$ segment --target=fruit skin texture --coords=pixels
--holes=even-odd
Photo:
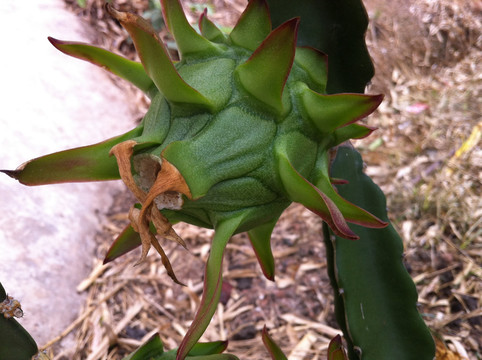
[[[292,202],[299,202],[320,216],[338,236],[355,240],[358,236],[348,227],[347,222],[377,228],[386,226],[385,222],[340,197],[332,184],[343,180],[330,178],[329,169],[333,148],[346,140],[368,136],[374,129],[356,122],[374,111],[383,97],[355,94],[326,95],[327,57],[313,48],[295,46],[299,18],[291,19],[272,31],[267,5],[264,0],[251,0],[231,33],[225,36],[203,13],[199,21],[200,35],[189,25],[178,0],[161,0],[165,22],[177,42],[180,61],[172,61],[167,49],[147,22],[136,15],[120,12],[107,5],[108,10],[131,35],[141,60],[141,65],[90,45],[50,39],[53,45],[63,52],[99,65],[136,85],[151,98],[151,105],[141,124],[129,133],[92,146],[65,151],[30,161],[16,170],[4,172],[28,185],[73,181],[103,180],[121,178],[139,200],[130,211],[131,224],[115,243],[126,250],[142,243],[142,261],[152,244],[160,254],[169,275],[177,281],[171,266],[154,234],[187,246],[171,227],[171,223],[182,221],[216,229],[206,270],[206,277],[202,303],[194,321],[179,349],[178,359],[184,358],[209,323],[221,291],[221,269],[223,252],[229,238],[236,233],[247,231],[264,273],[270,279],[274,279],[274,262],[269,243],[272,229],[284,209]]]
[[[341,133],[355,121],[370,112],[378,105],[382,97],[359,95],[322,95],[326,84],[326,58],[314,49],[295,48],[298,19],[292,19],[271,32],[267,8],[263,1],[252,1],[229,37],[225,37],[203,14],[200,23],[201,31],[206,37],[197,35],[186,20],[177,1],[163,1],[165,20],[178,43],[181,59],[176,65],[165,59],[166,52],[153,33],[141,19],[110,9],[112,13],[131,34],[147,73],[160,91],[153,96],[151,108],[145,118],[143,132],[139,137],[132,139],[134,148],[132,159],[134,168],[160,168],[167,161],[180,172],[188,188],[174,203],[157,198],[157,206],[171,222],[184,221],[207,227],[216,227],[224,221],[237,217],[243,218],[233,233],[250,230],[258,226],[275,221],[292,200],[301,202],[324,218],[339,235],[353,239],[357,237],[347,226],[343,216],[350,221],[376,227],[385,224],[338,197],[329,183],[328,168],[328,150],[342,140],[346,140]],[[134,177],[135,185],[152,194],[155,172],[145,175],[138,172]],[[167,76],[155,60],[161,56],[171,71]],[[365,135],[371,130],[359,125],[354,129],[356,137]],[[161,188],[155,194],[171,193],[172,189]],[[246,25],[259,22],[252,36],[253,28]],[[304,199],[310,191],[312,199]],[[318,189],[314,185],[318,182],[322,183]],[[143,200],[143,207],[150,206]],[[123,153],[117,153],[118,160]]]

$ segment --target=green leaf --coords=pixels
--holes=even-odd
[[[392,359],[409,360],[432,360],[434,356],[434,344],[429,331],[417,310],[417,294],[415,286],[403,264],[403,245],[402,240],[391,225],[383,229],[370,229],[353,224],[352,229],[361,237],[358,241],[352,242],[331,234],[325,226],[327,250],[331,259],[329,264],[331,281],[335,289],[336,310],[338,319],[348,343],[349,359],[357,359],[360,352],[364,360]],[[337,186],[340,195],[376,215],[382,219],[388,221],[385,198],[382,192],[363,171],[363,161],[357,151],[349,147],[340,147],[332,168],[332,175],[350,180],[348,184]]]
[[[128,81],[152,98],[157,90],[151,78],[146,73],[142,64],[137,62],[132,61],[103,49],[90,45],[78,42],[71,42],[63,41],[48,37],[53,46],[62,52],[66,54],[92,63]]]
[[[0,170],[2,172],[26,185],[39,185],[70,182],[80,182],[95,181],[114,180],[120,178],[117,163],[115,158],[109,156],[110,149],[117,144],[140,135],[142,128],[141,126],[123,135],[92,145],[58,152],[31,160],[23,164],[17,170]]]
[[[141,245],[142,243],[140,236],[130,225],[126,227],[116,239],[109,249],[104,259],[103,263],[106,264],[127,253],[133,250]]]
[[[222,263],[224,251],[228,241],[245,218],[245,214],[241,213],[233,217],[220,222],[215,227],[215,234],[212,242],[210,254],[206,265],[204,285],[202,298],[200,306],[197,311],[194,319],[179,347],[176,359],[182,360],[186,357],[202,335],[208,326],[217,307],[221,293],[222,283]]]
[[[361,0],[301,0],[297,1],[289,0],[268,0],[274,27],[298,15],[301,19],[298,37],[298,46],[311,46],[328,55],[329,67],[327,93],[335,93],[346,92],[363,93],[366,85],[373,76],[374,72],[373,66],[368,53],[364,39],[368,23],[368,17]]]
[[[265,325],[263,329],[262,335],[262,339],[265,346],[270,354],[272,360],[288,360],[287,358],[282,351],[269,334],[266,325]]]
[[[13,318],[5,318],[1,312],[0,315],[0,360],[30,360],[38,351],[37,345],[29,333]],[[7,297],[6,291],[0,282],[0,303],[4,301]]]

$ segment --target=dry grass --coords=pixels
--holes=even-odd
[[[380,108],[368,121],[381,129],[368,139],[356,143],[367,163],[367,172],[383,189],[387,196],[391,218],[405,241],[407,266],[418,288],[422,315],[439,339],[437,359],[481,359],[482,317],[481,305],[482,283],[482,204],[480,193],[482,179],[481,116],[482,65],[481,2],[477,0],[407,0],[394,3],[383,0],[366,0],[371,20],[367,41],[377,70],[370,92],[383,92],[388,96]],[[291,359],[324,359],[327,342],[338,332],[333,315],[332,295],[325,268],[324,250],[320,237],[320,221],[309,212],[295,206],[288,210],[275,230],[273,244],[277,265],[277,282],[265,281],[247,241],[243,236],[236,236],[228,247],[224,264],[227,284],[223,289],[223,300],[203,340],[230,339],[229,351],[244,359],[268,358],[260,339],[260,330],[265,323]],[[190,252],[165,244],[178,277],[189,285],[184,288],[175,285],[166,275],[158,256],[150,255],[147,261],[133,268],[138,254],[130,254],[106,266],[99,265],[110,243],[126,222],[125,213],[131,202],[128,194],[120,194],[98,236],[99,247],[92,273],[78,289],[88,292],[88,299],[78,319],[72,326],[78,340],[75,355],[58,353],[53,359],[120,359],[158,331],[167,348],[176,347],[190,324],[201,295],[203,266],[207,256],[212,232],[189,226],[177,228],[189,245]],[[98,43],[115,50],[131,53],[132,49],[127,36],[98,9],[100,0],[88,0],[87,10],[78,11],[102,33]],[[242,9],[242,1],[211,1],[215,10],[214,19],[229,26]],[[120,9],[131,8],[142,14],[148,1],[115,1]]]
[[[277,278],[275,284],[265,279],[260,270],[255,256],[245,235],[236,235],[227,248],[224,264],[224,280],[221,303],[215,316],[202,340],[209,341],[230,338],[228,350],[243,359],[259,359],[267,356],[259,335],[265,324],[272,329],[271,335],[291,350],[294,359],[302,359],[309,354],[309,359],[315,359],[326,350],[329,340],[340,332],[335,327],[332,305],[332,295],[325,268],[324,249],[320,240],[321,221],[299,206],[292,206],[287,211],[273,235],[274,254],[277,259]],[[171,243],[164,244],[178,277],[186,282],[186,287],[176,286],[166,274],[159,256],[152,254],[141,265],[133,266],[139,256],[139,252],[133,252],[104,267],[99,259],[107,252],[110,243],[127,223],[126,212],[130,203],[130,194],[119,194],[102,232],[98,234],[98,252],[91,275],[80,284],[78,290],[88,292],[88,299],[77,321],[72,324],[76,327],[77,349],[70,349],[65,353],[57,353],[54,359],[119,359],[134,350],[154,334],[159,333],[167,348],[177,348],[193,318],[202,293],[203,268],[209,252],[209,241],[214,231],[183,224],[176,225],[176,229],[189,245],[190,251],[181,250]],[[295,353],[302,353],[301,357],[296,357]]]
[[[369,118],[370,124],[380,128],[378,134],[358,144],[368,165],[367,172],[383,189],[387,196],[391,217],[403,238],[406,246],[406,261],[419,291],[419,299],[424,317],[430,328],[449,342],[452,350],[459,350],[460,355],[473,359],[481,357],[482,319],[481,303],[482,279],[482,202],[481,198],[482,166],[482,153],[480,142],[482,131],[481,112],[482,68],[481,3],[472,1],[442,1],[416,0],[388,6],[383,1],[367,0],[372,20],[368,41],[377,71],[372,91],[384,91],[388,97],[376,115]]]

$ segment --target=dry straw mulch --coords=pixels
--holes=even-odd
[[[221,302],[214,318],[202,340],[209,341],[230,338],[228,351],[236,354],[242,359],[260,359],[268,356],[261,343],[260,332],[265,324],[272,330],[271,334],[282,344],[291,344],[292,359],[303,359],[308,353],[310,359],[314,359],[325,350],[330,339],[340,332],[336,327],[332,311],[332,295],[325,268],[324,249],[320,240],[321,221],[299,206],[293,206],[288,210],[273,236],[274,254],[277,259],[277,276],[276,283],[266,280],[260,270],[255,256],[245,235],[238,235],[233,238],[226,251],[224,264],[224,280]],[[73,359],[119,359],[134,350],[154,334],[159,333],[167,349],[177,347],[193,318],[202,294],[204,265],[209,252],[209,241],[214,231],[180,224],[174,227],[189,245],[189,251],[182,250],[172,243],[163,243],[178,278],[185,282],[186,287],[178,286],[167,276],[159,256],[153,252],[144,263],[134,267],[140,253],[136,251],[104,267],[97,259],[90,276],[80,284],[78,290],[88,292],[88,300],[77,321],[72,325],[76,327],[77,347]],[[129,194],[119,194],[105,225],[104,231],[98,235],[98,258],[102,258],[109,246],[106,238],[112,240],[126,223]],[[64,355],[58,353],[55,359],[62,359]]]
[[[481,121],[482,55],[482,2],[478,0],[406,0],[394,3],[386,0],[365,0],[371,21],[367,39],[377,72],[369,92],[383,92],[387,96],[379,110],[367,121],[380,129],[368,139],[356,142],[367,164],[367,172],[385,191],[392,220],[404,240],[406,251],[405,262],[418,288],[421,314],[437,338],[437,359],[478,359],[482,357],[482,280],[482,202],[480,197],[482,177]],[[333,297],[326,273],[324,250],[320,237],[321,221],[309,212],[295,205],[284,214],[273,235],[273,245],[277,267],[276,283],[265,280],[244,235],[235,236],[228,247],[224,264],[226,282],[218,311],[202,340],[230,339],[229,351],[246,360],[268,359],[260,338],[260,332],[265,323],[291,360],[324,359],[327,342],[339,332],[333,314]],[[203,268],[208,254],[212,231],[185,225],[175,225],[189,247],[189,252],[169,243],[165,245],[177,275],[187,286],[181,287],[174,284],[166,274],[158,256],[151,253],[146,262],[134,267],[139,254],[135,252],[102,267],[101,261],[112,241],[127,222],[126,213],[132,200],[127,192],[119,195],[98,235],[98,248],[91,275],[79,286],[79,291],[87,292],[88,299],[77,320],[61,336],[74,331],[78,343],[70,354],[57,353],[54,359],[119,359],[135,349],[155,333],[159,333],[168,349],[178,346],[193,317],[202,293]],[[66,0],[71,8],[85,18],[100,34],[95,40],[99,45],[133,56],[132,44],[126,34],[102,11],[101,0],[87,0],[85,9],[80,9],[74,0]],[[183,1],[193,21],[196,12],[207,6],[213,11],[212,20],[229,27],[245,6],[241,0]],[[115,7],[143,14],[148,6],[148,1],[116,0]],[[136,101],[145,107],[146,101],[137,94]]]

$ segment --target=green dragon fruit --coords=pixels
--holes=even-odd
[[[144,19],[133,14],[120,12],[107,5],[107,10],[130,33],[142,63],[131,61],[102,49],[82,43],[66,42],[50,38],[51,43],[62,52],[91,62],[129,81],[146,93],[151,100],[150,108],[139,126],[127,133],[98,144],[56,153],[27,162],[17,169],[3,171],[27,185],[80,181],[122,179],[140,202],[132,207],[129,217],[132,224],[120,235],[113,252],[121,253],[142,244],[141,261],[145,258],[151,245],[159,252],[169,275],[177,281],[171,266],[155,235],[186,245],[170,225],[180,221],[215,229],[210,256],[207,264],[203,300],[193,323],[178,353],[181,360],[201,335],[214,312],[221,289],[221,264],[225,246],[232,234],[247,231],[264,273],[271,280],[274,276],[274,263],[270,248],[271,233],[280,215],[291,202],[298,202],[320,216],[337,235],[349,239],[358,239],[346,222],[377,228],[387,224],[339,196],[333,185],[344,180],[330,178],[329,167],[334,148],[346,140],[368,136],[374,129],[356,122],[375,110],[383,97],[357,94],[326,95],[327,57],[317,50],[307,47],[296,47],[298,18],[291,19],[272,31],[268,8],[265,0],[251,0],[230,34],[226,35],[202,13],[199,23],[200,34],[188,23],[179,0],[161,0],[165,22],[176,40],[180,61],[174,61],[154,30]]]

